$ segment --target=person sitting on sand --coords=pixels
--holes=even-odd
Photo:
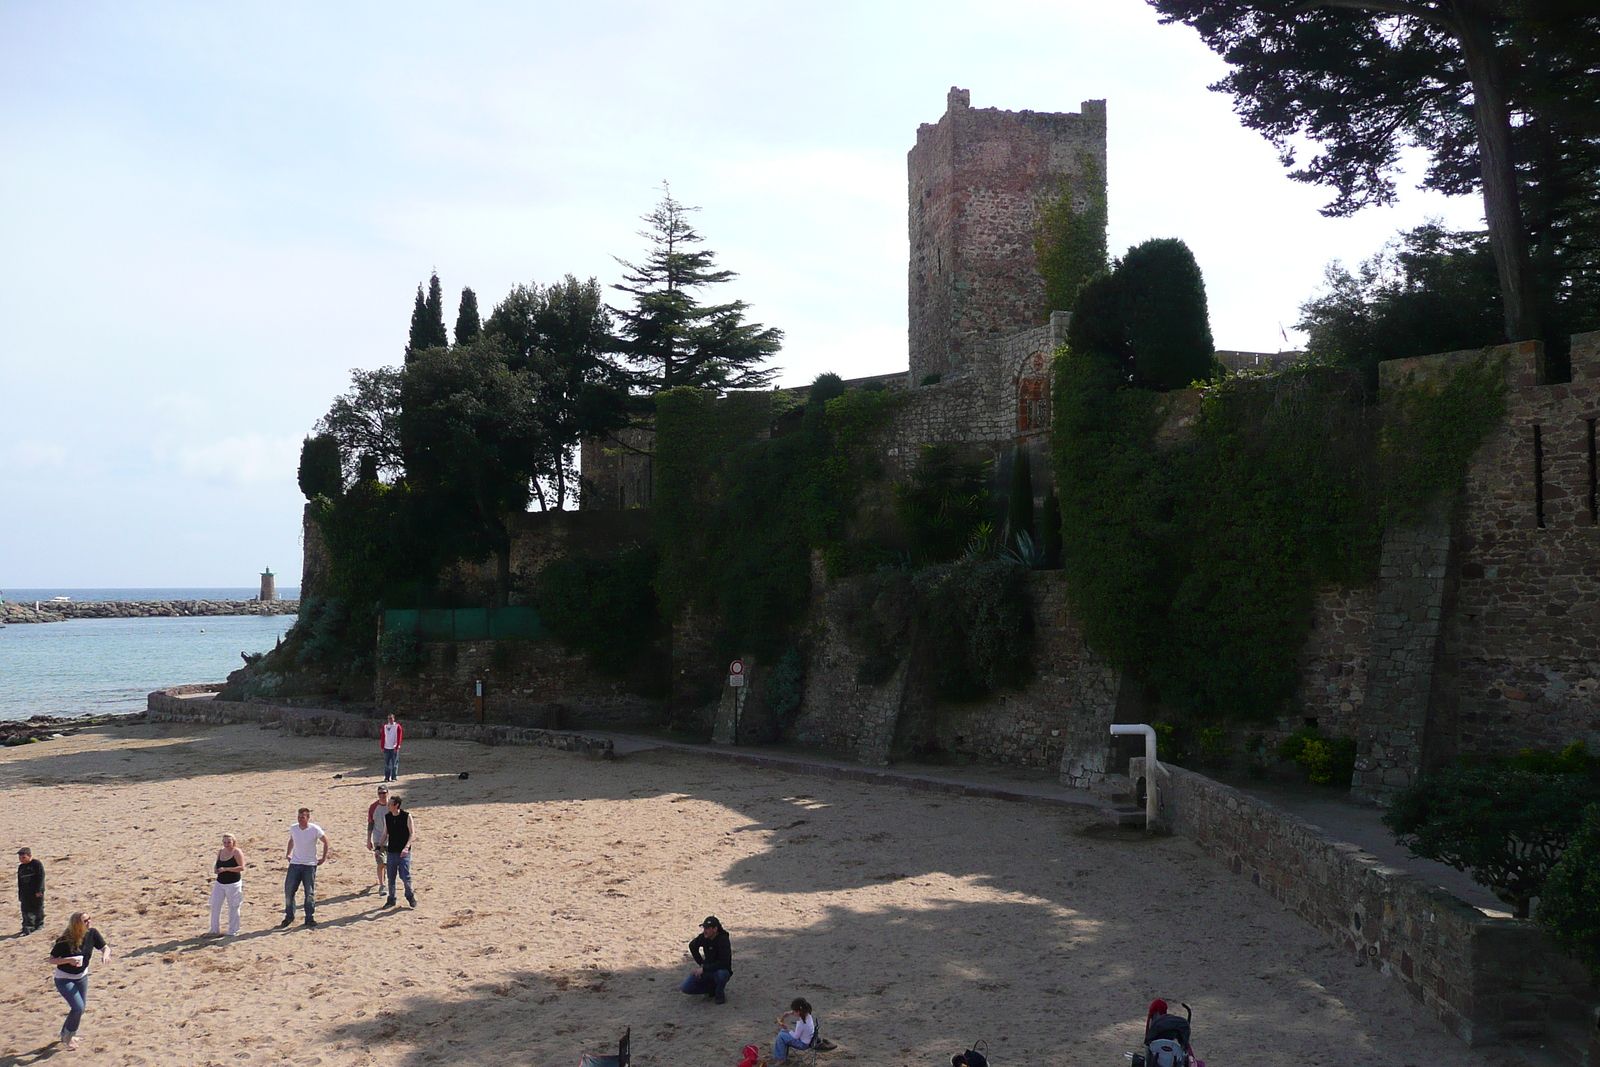
[[[689,943],[690,954],[698,965],[682,984],[680,990],[687,995],[703,994],[714,999],[717,1004],[725,1004],[725,988],[732,971],[731,944],[729,936],[715,916],[707,916],[702,925],[702,932]]]
[[[228,936],[236,936],[240,933],[242,898],[242,875],[245,868],[245,856],[237,847],[234,835],[225,833],[222,837],[222,846],[217,854],[214,865],[215,874],[210,897],[210,927],[207,935],[214,937],[220,936],[220,920],[224,902],[227,906],[229,919]]]
[[[789,1049],[809,1050],[815,1031],[815,1021],[812,1015],[812,1008],[807,1000],[798,997],[792,1000],[790,1010],[777,1018],[780,1029],[774,1044],[770,1063],[785,1063]]]
[[[70,1051],[79,1048],[78,1030],[85,1011],[88,986],[88,971],[93,951],[99,948],[103,964],[111,958],[109,946],[101,934],[92,928],[92,916],[83,912],[75,912],[70,917],[67,928],[53,945],[48,963],[55,967],[54,981],[58,992],[68,1004],[69,1011],[59,1036]]]

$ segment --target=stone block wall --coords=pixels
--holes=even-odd
[[[1571,383],[1543,385],[1542,351],[1532,343],[1491,350],[1508,358],[1508,413],[1474,458],[1457,535],[1460,570],[1455,606],[1444,631],[1443,698],[1438,731],[1443,752],[1509,751],[1522,747],[1561,747],[1581,739],[1600,752],[1600,531],[1597,525],[1595,426],[1600,414],[1600,332],[1573,336]]]
[[[1542,1035],[1551,1023],[1587,1020],[1595,997],[1582,968],[1557,950],[1531,921],[1489,917],[1449,894],[1348,844],[1330,838],[1314,825],[1200,775],[1165,765],[1157,778],[1166,827],[1184,835],[1315,927],[1356,962],[1399,984],[1461,1038],[1474,1046]],[[1131,775],[1143,775],[1143,757],[1132,760]]]
[[[1121,677],[1088,649],[1067,607],[1064,576],[1057,572],[1036,572],[1029,577],[1035,616],[1034,677],[1021,691],[997,693],[981,701],[961,704],[941,703],[916,680],[926,674],[917,667],[923,654],[913,627],[909,651],[888,681],[874,687],[854,680],[862,655],[851,643],[843,623],[851,580],[823,584],[818,576],[814,620],[802,707],[790,733],[794,740],[848,755],[865,763],[882,764],[898,753],[937,751],[987,762],[1060,770],[1074,785],[1087,786],[1105,775],[1109,732]]]
[[[1311,632],[1297,662],[1301,672],[1301,682],[1295,701],[1295,716],[1280,723],[1280,732],[1287,733],[1315,718],[1318,729],[1332,736],[1355,736],[1365,708],[1371,641],[1374,589],[1366,586],[1350,587],[1335,586],[1319,589],[1314,599]]]
[[[399,674],[381,666],[374,689],[376,713],[412,719],[472,719],[475,713],[475,682],[483,680],[487,722],[545,727],[623,728],[660,725],[665,719],[665,703],[630,692],[626,681],[596,674],[583,655],[572,653],[555,643],[543,641],[482,641],[478,642],[423,642],[424,663],[416,674]]]
[[[911,251],[908,270],[910,385],[917,388],[927,375],[960,373],[977,346],[990,339],[1039,325],[1049,312],[1033,249],[1038,202],[1044,197],[1058,194],[1064,184],[1083,205],[1092,191],[1103,195],[1106,170],[1106,102],[1084,101],[1079,113],[1014,112],[971,108],[969,91],[951,88],[945,114],[936,124],[922,124],[908,159],[908,223]]]
[[[648,509],[529,512],[510,516],[511,539],[512,602],[529,602],[539,570],[554,560],[565,558],[594,558],[610,556],[649,541],[651,513]],[[493,603],[496,563],[491,559],[482,561],[461,561],[442,571],[435,586],[442,599],[462,605],[484,605]]]

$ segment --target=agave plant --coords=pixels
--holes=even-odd
[[[1042,543],[1037,541],[1027,530],[1018,532],[1012,540],[1012,544],[1000,551],[1000,558],[1031,569],[1042,569],[1046,564],[1046,555]]]

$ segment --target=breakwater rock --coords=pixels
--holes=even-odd
[[[4,619],[9,624],[60,622],[70,619],[96,618],[194,617],[248,615],[286,615],[299,613],[299,600],[240,600],[72,601],[8,602],[4,604]]]
[[[12,720],[0,721],[0,745],[11,747],[44,741],[73,734],[85,727],[112,725],[119,726],[147,721],[145,712],[125,715],[99,716],[73,718],[44,715],[36,715],[26,720]]]

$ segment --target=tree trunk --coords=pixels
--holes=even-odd
[[[1527,237],[1520,208],[1517,179],[1512,153],[1510,115],[1495,43],[1485,15],[1469,0],[1451,0],[1450,6],[1473,90],[1485,217],[1500,283],[1508,341],[1535,339],[1539,332],[1539,303],[1532,291]]]

